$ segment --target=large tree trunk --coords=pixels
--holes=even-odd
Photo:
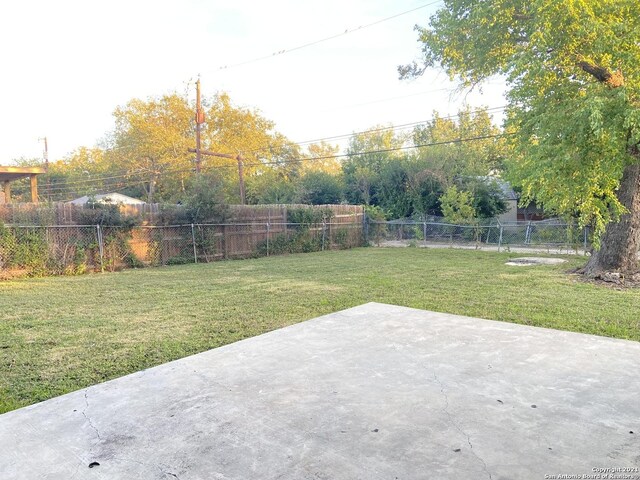
[[[638,272],[638,252],[640,248],[640,164],[633,164],[625,168],[617,195],[619,200],[627,209],[629,213],[622,215],[619,222],[609,224],[602,238],[600,250],[594,252],[585,269],[585,275],[594,277],[605,272],[619,272],[625,274],[630,274]]]

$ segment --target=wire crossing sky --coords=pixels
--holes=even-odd
[[[277,55],[281,55],[292,52],[338,38],[344,35],[356,32],[360,30],[374,26],[379,24],[416,11],[427,7],[442,3],[442,0],[437,0],[420,6],[382,19],[365,25],[359,26],[355,28],[347,29],[343,32],[296,46],[291,48],[280,50],[269,55],[259,57],[234,64],[230,65],[225,65],[218,68],[221,70],[228,69],[271,58]]]
[[[50,191],[55,200],[67,200],[71,198],[77,187],[84,188],[95,188],[93,194],[110,193],[117,192],[141,183],[139,178],[134,178],[137,174],[142,175],[149,172],[143,169],[132,173],[106,177],[96,176],[83,180],[67,182],[63,185],[50,187]],[[351,153],[302,158],[285,161],[273,161],[251,162],[245,163],[244,167],[255,167],[271,165],[283,166],[289,164],[295,164],[332,159],[343,159],[371,154],[416,150],[438,146],[464,143],[506,137],[514,134],[508,133],[451,139],[430,143],[426,143]],[[194,170],[181,168],[164,170],[158,173],[159,177],[185,173],[190,173]],[[237,169],[236,164],[217,165],[215,169]],[[104,183],[115,180],[114,185],[103,187]]]
[[[294,142],[333,137],[338,145],[352,132],[368,130],[377,125],[402,125],[430,116],[435,109],[442,115],[456,114],[465,101],[474,107],[504,105],[502,83],[486,85],[485,90],[459,93],[443,73],[434,71],[412,82],[398,80],[396,67],[420,56],[414,24],[426,24],[441,1],[325,0],[294,0],[211,2],[196,0],[115,0],[100,3],[75,0],[34,0],[22,2],[5,2],[0,9],[0,42],[7,47],[0,53],[4,67],[0,82],[1,125],[0,164],[9,164],[16,158],[42,158],[43,144],[39,139],[47,135],[51,162],[58,160],[81,146],[93,147],[114,128],[113,110],[134,98],[147,98],[173,92],[194,97],[194,88],[188,81],[201,73],[204,97],[226,90],[236,105],[259,109],[262,115],[276,123],[276,129]],[[221,64],[234,67],[220,70]]]

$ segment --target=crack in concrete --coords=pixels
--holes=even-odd
[[[450,424],[460,433],[465,437],[470,448],[471,452],[482,464],[484,472],[488,475],[489,480],[493,479],[492,475],[489,471],[486,462],[474,451],[473,446],[470,435],[465,432],[458,424],[453,418],[453,417],[449,411],[449,399],[447,394],[444,389],[444,385],[437,376],[435,372],[433,372],[434,379],[440,387],[440,391],[445,400],[445,406],[441,410],[447,417]]]
[[[180,480],[178,475],[168,470],[173,467],[161,463],[154,466],[159,469],[162,475],[166,476],[170,476],[178,480]]]
[[[180,480],[178,476],[178,475],[175,474],[169,471],[168,470],[169,466],[161,464],[155,466],[160,470],[160,472],[164,475],[168,475],[173,477],[177,479],[178,480]]]
[[[129,458],[117,455],[114,455],[112,458],[115,460],[123,461],[137,464],[145,467],[154,468],[158,469],[162,475],[166,476],[170,476],[180,480],[178,475],[169,471],[170,466],[162,464],[158,464],[148,463],[143,462]]]
[[[89,407],[87,391],[85,391],[84,394],[85,403],[85,407],[82,412],[82,414],[85,418],[89,424],[90,427],[95,431],[97,436],[100,441],[101,437],[98,429],[93,423],[91,419],[86,413],[86,412]]]

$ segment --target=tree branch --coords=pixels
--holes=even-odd
[[[617,70],[613,72],[606,68],[597,65],[588,61],[579,61],[577,64],[583,71],[591,75],[598,80],[598,81],[607,85],[611,88],[617,88],[625,85],[624,77],[621,71]]]

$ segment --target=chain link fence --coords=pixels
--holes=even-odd
[[[95,225],[52,226],[0,226],[0,279],[23,275],[80,274],[95,271],[112,271],[128,268],[208,262],[219,260],[350,248],[363,245],[363,226],[362,222],[350,223],[275,223],[203,224],[159,226],[114,227]]]
[[[496,222],[492,223],[472,225],[458,225],[439,222],[406,220],[385,221],[368,221],[365,227],[366,238],[369,243],[378,246],[448,246],[466,248],[508,250],[513,248],[523,250],[552,251],[562,253],[585,253],[591,248],[589,228],[580,228],[576,225],[554,221],[500,223]]]
[[[24,275],[79,274],[98,271],[115,271],[125,268],[211,262],[221,260],[309,252],[333,249],[345,249],[369,244],[379,246],[412,246],[451,247],[502,250],[542,251],[562,253],[586,253],[591,248],[589,231],[571,224],[553,221],[506,223],[495,222],[473,225],[457,225],[436,221],[397,220],[383,222],[345,216],[345,218],[312,223],[258,222],[244,223],[119,227],[92,225],[24,226],[0,226],[0,279]]]

